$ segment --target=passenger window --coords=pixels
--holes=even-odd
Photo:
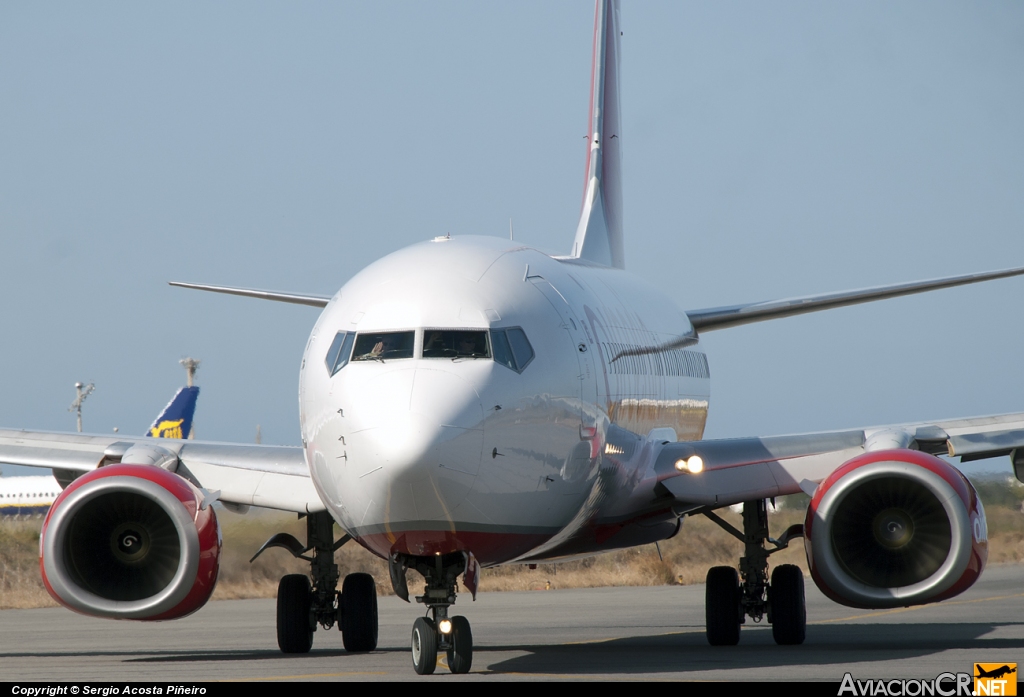
[[[359,361],[376,360],[381,361],[393,359],[413,358],[415,332],[411,331],[404,332],[382,332],[360,333],[356,335],[353,354],[351,360],[354,362]]]
[[[487,340],[487,332],[483,331],[459,330],[437,330],[429,329],[424,331],[423,358],[491,358]]]
[[[522,328],[511,328],[509,329],[497,329],[490,332],[495,361],[517,372],[522,372],[525,368],[534,358],[534,352]]]
[[[344,367],[348,362],[350,357],[355,336],[354,332],[346,332],[342,331],[337,333],[328,351],[325,361],[328,372],[330,376],[334,375]]]

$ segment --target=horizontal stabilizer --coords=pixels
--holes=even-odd
[[[318,307],[325,307],[332,297],[328,296],[288,293],[264,290],[177,282],[169,282],[169,285],[173,286],[262,299]]]
[[[699,332],[709,331],[829,309],[919,293],[945,288],[1016,276],[1024,274],[1024,267],[998,271],[963,275],[930,280],[856,290],[739,305],[687,311],[688,316],[695,329]]]

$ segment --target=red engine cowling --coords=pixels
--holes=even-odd
[[[862,608],[900,607],[934,602],[954,596],[969,588],[981,574],[988,556],[986,514],[974,488],[958,470],[936,457],[918,451],[899,449],[865,453],[844,463],[818,486],[809,505],[805,522],[805,550],[814,581],[826,596],[844,605]]]
[[[197,610],[209,600],[217,580],[221,537],[213,507],[202,507],[203,494],[185,479],[158,467],[134,465],[111,465],[95,470],[73,481],[53,503],[43,525],[40,540],[40,563],[43,581],[50,595],[63,606],[87,615],[119,619],[160,620],[180,618]]]

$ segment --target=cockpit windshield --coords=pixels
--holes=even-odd
[[[405,331],[401,332],[373,332],[357,334],[351,362],[372,360],[383,361],[394,359],[413,358],[415,338],[415,331]]]
[[[448,330],[428,329],[424,331],[423,358],[490,358],[491,354],[489,348],[486,331],[474,330]]]

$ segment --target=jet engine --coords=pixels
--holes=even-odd
[[[61,605],[87,615],[119,619],[159,620],[181,618],[201,608],[209,600],[217,580],[221,537],[214,509],[205,502],[205,494],[180,476],[157,467],[138,465],[110,465],[93,471],[73,481],[54,502],[44,522],[40,539],[40,563],[44,585],[52,597]]]
[[[818,486],[809,505],[805,522],[805,549],[813,579],[822,592],[840,604],[861,608],[884,608],[916,605],[947,599],[969,588],[979,578],[987,559],[987,526],[983,507],[974,488],[959,471],[941,459],[918,451],[900,449],[867,452],[844,463]]]

